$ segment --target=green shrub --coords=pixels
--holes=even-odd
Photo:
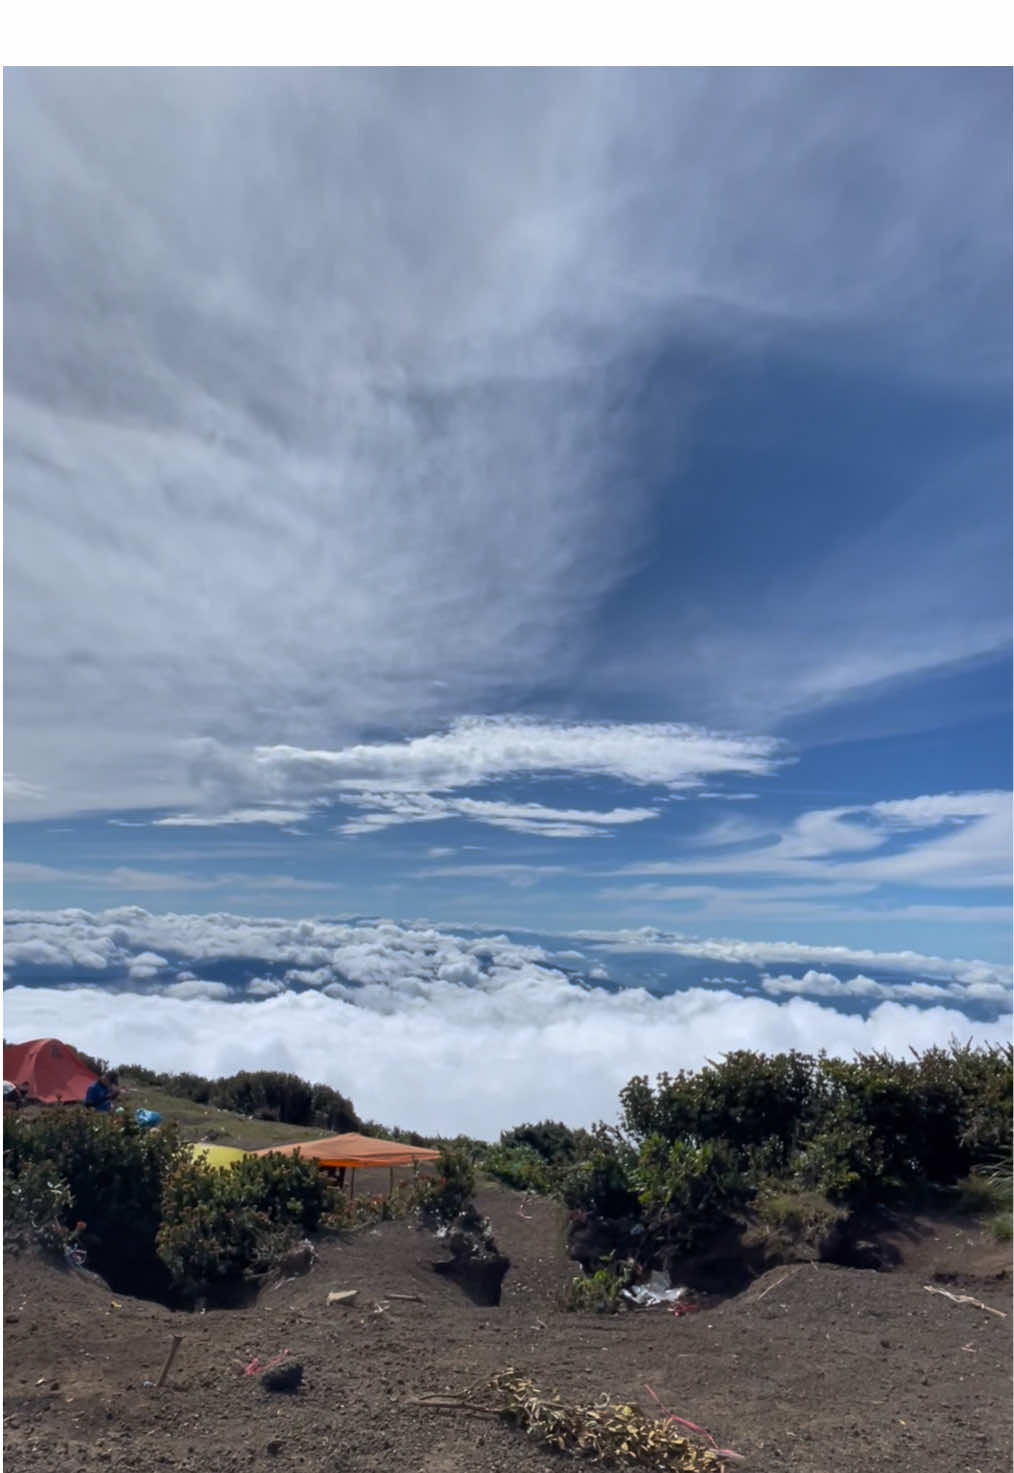
[[[489,1175],[520,1191],[549,1194],[560,1179],[560,1168],[555,1168],[541,1155],[529,1146],[521,1145],[508,1146],[502,1144],[489,1149],[482,1161],[482,1169]]]
[[[121,1066],[121,1073],[141,1083],[157,1087],[176,1097],[255,1118],[268,1119],[288,1124],[319,1127],[322,1131],[340,1133],[359,1130],[361,1126],[351,1101],[328,1085],[312,1084],[292,1074],[275,1071],[241,1071],[233,1075],[212,1080],[189,1072],[159,1073],[140,1066]]]
[[[572,1162],[593,1143],[589,1132],[582,1130],[575,1131],[561,1122],[545,1120],[535,1124],[524,1124],[502,1133],[499,1144],[501,1149],[508,1152],[518,1149],[530,1151],[550,1165]]]
[[[653,1089],[642,1075],[631,1080],[621,1093],[623,1129],[637,1144],[653,1136],[694,1146],[721,1140],[754,1185],[782,1177],[801,1190],[816,1190],[837,1201],[856,1205],[917,1194],[927,1187],[950,1187],[990,1153],[1011,1153],[1012,1049],[978,1049],[954,1044],[900,1060],[881,1053],[844,1060],[794,1053],[766,1056],[739,1050],[699,1071],[659,1076]]]
[[[226,1291],[267,1271],[303,1234],[315,1232],[328,1212],[336,1212],[339,1195],[311,1160],[274,1153],[261,1157],[247,1157],[222,1170],[210,1169],[190,1160],[168,1179],[162,1201],[162,1224],[157,1237],[157,1252],[172,1276],[173,1287],[190,1296]]]
[[[447,1145],[441,1147],[439,1160],[435,1164],[435,1177],[419,1178],[419,1206],[425,1214],[445,1223],[457,1218],[470,1205],[475,1189],[475,1169],[467,1151],[459,1147]]]
[[[265,1156],[248,1156],[231,1164],[223,1175],[227,1178],[229,1191],[238,1204],[252,1207],[274,1222],[292,1225],[307,1233],[315,1232],[335,1190],[314,1162],[297,1155],[287,1155],[273,1152]]]
[[[233,1288],[265,1271],[298,1239],[293,1224],[276,1218],[249,1200],[250,1183],[236,1178],[233,1167],[225,1171],[210,1170],[192,1161],[183,1164],[167,1182],[162,1203],[162,1222],[157,1235],[157,1254],[168,1270],[175,1289],[190,1297],[219,1293]]]
[[[6,1124],[4,1136],[4,1166],[11,1189],[26,1189],[40,1177],[31,1168],[44,1168],[52,1181],[66,1184],[67,1194],[61,1189],[53,1220],[69,1233],[81,1220],[80,1241],[88,1253],[90,1265],[115,1285],[127,1285],[149,1272],[154,1264],[154,1242],[161,1220],[161,1200],[165,1182],[187,1154],[172,1127],[143,1132],[128,1115],[103,1114],[83,1109],[47,1110],[34,1117],[12,1116]]]
[[[644,1140],[632,1178],[637,1188],[643,1223],[653,1245],[666,1257],[691,1255],[732,1225],[740,1222],[742,1213],[753,1191],[740,1169],[734,1152],[721,1140],[695,1146],[678,1141],[671,1144],[658,1134]]]
[[[573,1211],[608,1218],[636,1217],[640,1211],[637,1187],[630,1176],[635,1157],[629,1148],[620,1138],[600,1129],[595,1135],[594,1145],[586,1156],[568,1169],[562,1179],[561,1192],[564,1202]]]
[[[616,1313],[622,1306],[621,1292],[633,1281],[632,1265],[626,1262],[616,1265],[608,1263],[590,1275],[578,1274],[571,1279],[566,1292],[564,1303],[567,1310],[577,1312]]]
[[[73,1214],[73,1196],[66,1180],[58,1175],[51,1162],[26,1162],[17,1176],[4,1169],[4,1241],[23,1247],[34,1242],[50,1253],[62,1254],[76,1239],[80,1230],[76,1223],[73,1229],[68,1223]]]

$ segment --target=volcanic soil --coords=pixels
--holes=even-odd
[[[479,1308],[430,1267],[442,1255],[438,1241],[399,1221],[319,1244],[319,1260],[308,1274],[265,1289],[249,1308],[185,1313],[127,1297],[24,1252],[5,1257],[5,1451],[18,1473],[83,1473],[173,1469],[193,1473],[270,1469],[283,1473],[562,1473],[568,1460],[534,1446],[506,1425],[412,1404],[426,1393],[456,1392],[506,1366],[522,1369],[544,1389],[585,1404],[607,1395],[658,1411],[647,1387],[671,1411],[711,1430],[720,1446],[737,1450],[756,1473],[933,1473],[1007,1473],[1011,1466],[1011,1321],[1009,1253],[965,1221],[917,1221],[899,1238],[900,1265],[889,1272],[809,1264],[771,1270],[737,1295],[678,1318],[663,1308],[606,1316],[569,1313],[560,1296],[575,1267],[566,1257],[562,1218],[554,1204],[490,1185],[477,1199],[511,1265],[499,1308]],[[303,1365],[303,1384],[293,1393],[270,1392],[244,1367],[286,1352]],[[183,1338],[164,1387],[154,1386],[173,1334]],[[926,1285],[979,1300],[1004,1316],[926,1290]],[[327,1304],[329,1291],[357,1289],[351,1302]]]

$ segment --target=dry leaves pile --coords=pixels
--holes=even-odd
[[[594,1406],[567,1405],[556,1394],[546,1395],[527,1377],[510,1367],[458,1395],[436,1395],[419,1398],[416,1404],[429,1407],[455,1409],[471,1414],[495,1417],[516,1426],[534,1441],[560,1452],[594,1461],[658,1470],[662,1473],[722,1473],[726,1466],[726,1451],[703,1446],[678,1432],[674,1422],[650,1415],[634,1405],[613,1405],[606,1395]]]

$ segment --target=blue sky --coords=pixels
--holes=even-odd
[[[411,918],[543,934],[658,928],[666,934],[1010,962],[1010,73],[1002,69],[812,70],[634,71],[8,71],[6,78],[5,877],[9,910]]]

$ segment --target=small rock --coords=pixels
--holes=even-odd
[[[288,1392],[295,1391],[302,1382],[303,1374],[303,1367],[298,1361],[286,1360],[276,1367],[271,1368],[263,1372],[261,1376],[261,1383],[267,1390]]]
[[[281,1452],[283,1445],[281,1440],[276,1439],[271,1441],[267,1444],[266,1451],[270,1456],[276,1456]]]

